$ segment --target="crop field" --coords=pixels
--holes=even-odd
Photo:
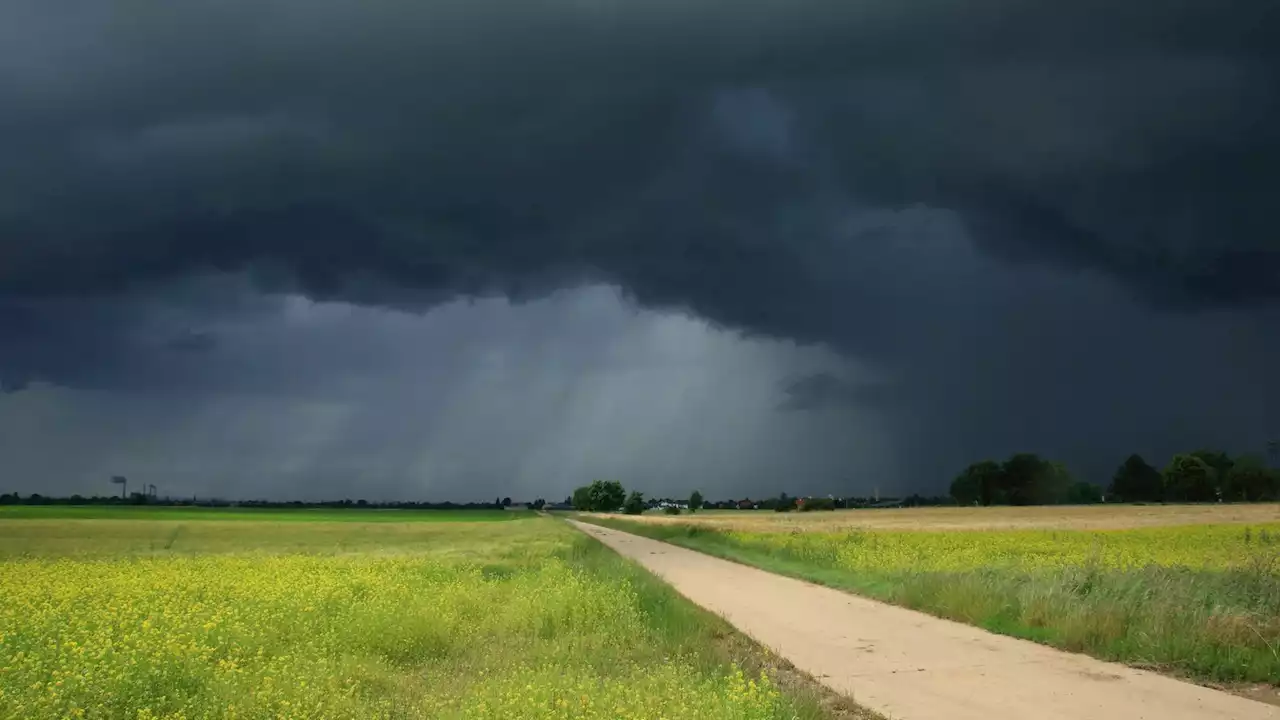
[[[818,702],[784,691],[736,648],[727,646],[728,625],[686,603],[661,582],[557,520],[527,516],[516,522],[309,522],[202,520],[155,514],[143,519],[0,518],[0,718],[110,718],[192,720],[199,718],[704,718],[821,718]]]
[[[654,523],[697,523],[719,529],[771,531],[809,530],[840,531],[848,529],[919,530],[994,530],[1017,529],[1104,530],[1206,524],[1260,524],[1280,522],[1280,504],[1253,504],[1033,506],[1027,507],[943,507],[779,513],[767,511],[701,511],[693,515],[671,516],[660,514],[646,514],[638,519]]]
[[[593,521],[997,631],[1111,659],[1210,681],[1280,684],[1280,511],[1272,505],[1211,507],[1003,508],[861,510],[818,513],[710,513],[678,518],[583,518]]]
[[[0,520],[24,518],[37,519],[177,520],[240,520],[286,522],[316,522],[320,521],[374,523],[507,521],[529,517],[530,511],[511,511],[502,509],[434,510],[364,509],[329,509],[321,508],[291,509],[140,506],[0,506]]]

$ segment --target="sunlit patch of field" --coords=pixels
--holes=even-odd
[[[1280,523],[1275,505],[1259,506],[950,509],[946,510],[862,510],[804,514],[760,513],[758,517],[733,514],[635,520],[612,517],[584,518],[786,574],[802,577],[964,622],[1074,650],[1210,680],[1280,683]]]
[[[91,520],[0,520],[0,717],[7,718],[410,718],[769,718],[816,717],[814,708],[792,700],[766,678],[736,670],[716,647],[725,626],[692,607],[655,579],[554,519],[534,518],[519,522],[390,524]]]
[[[644,522],[662,524],[695,522],[719,529],[770,531],[812,530],[834,532],[851,529],[918,530],[999,530],[1018,529],[1101,530],[1208,524],[1255,524],[1280,522],[1280,504],[1132,505],[1111,504],[1082,506],[997,507],[966,507],[871,509],[780,513],[769,511],[702,511],[688,516],[646,515],[637,518]],[[615,517],[633,520],[637,517],[620,515]]]

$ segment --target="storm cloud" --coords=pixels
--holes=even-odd
[[[700,342],[732,348],[700,361],[730,365],[734,356],[776,359],[751,371],[762,425],[735,437],[755,458],[768,454],[778,485],[793,483],[788,467],[815,491],[941,488],[959,464],[1024,448],[1054,454],[1096,480],[1131,450],[1159,455],[1203,443],[1250,451],[1280,431],[1280,238],[1272,204],[1280,196],[1280,13],[1265,1],[1173,0],[1151,8],[1100,2],[80,2],[75,10],[19,0],[0,7],[0,384],[19,389],[36,383],[48,403],[67,391],[200,402],[244,394],[302,403],[363,372],[386,377],[385,357],[437,358],[380,325],[389,316],[466,348],[498,331],[514,349],[558,332],[562,320],[523,336],[514,318],[546,313],[584,323],[555,298],[561,288],[595,299],[620,314],[556,342],[588,356],[645,323],[692,323]],[[726,449],[660,462],[592,436],[597,452],[629,457],[610,469],[634,477],[713,476],[726,493],[734,485]],[[426,441],[354,421],[329,443],[359,444],[355,457],[385,457]],[[489,330],[424,329],[463,298]],[[349,308],[353,320],[297,328],[297,303]],[[490,431],[462,421],[462,410],[432,420],[451,447]],[[658,423],[708,433],[709,418],[635,414],[623,434]],[[587,471],[548,459],[525,476],[559,488]],[[502,437],[512,459],[545,427],[512,421]],[[783,440],[798,415],[822,430],[802,449]],[[472,465],[466,474],[512,475],[511,466]],[[448,384],[473,362],[420,382]],[[0,396],[0,404],[31,403],[32,390]],[[808,344],[836,360],[811,368]],[[722,387],[709,407],[746,392]],[[587,436],[563,417],[561,437]]]

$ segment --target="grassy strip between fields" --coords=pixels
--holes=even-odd
[[[673,718],[684,720],[813,720],[862,716],[806,686],[804,678],[733,631],[725,622],[693,606],[644,569],[557,521],[542,518],[521,523],[367,526],[379,532],[375,546],[333,545],[337,524],[226,523],[234,532],[183,535],[181,552],[136,542],[152,525],[182,527],[153,521],[74,523],[67,534],[23,545],[21,554],[0,554],[0,716],[157,720],[303,717],[319,719],[594,720]],[[48,521],[7,521],[1,525],[41,525]]]
[[[583,515],[580,520],[653,538],[776,573],[791,576],[1059,648],[1206,681],[1280,683],[1280,569],[1275,548],[1267,548],[1232,567],[1210,569],[1152,564],[1120,570],[1091,561],[1051,568],[1025,569],[996,565],[951,571],[902,568],[852,569],[841,564],[842,543],[865,543],[871,533],[798,539],[790,533],[732,533],[689,524],[657,524]],[[963,542],[963,533],[949,533],[948,542]]]

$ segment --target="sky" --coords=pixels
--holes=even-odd
[[[0,492],[109,493],[112,474],[159,487],[160,494],[260,498],[474,499],[560,497],[593,478],[611,478],[652,495],[940,493],[968,462],[1030,450],[1064,462],[1081,477],[1103,483],[1131,451],[1157,462],[1199,446],[1257,453],[1280,434],[1280,169],[1280,16],[1268,0],[1170,0],[1149,7],[1109,2],[813,0],[532,0],[194,0],[185,3],[12,0],[0,6]]]

